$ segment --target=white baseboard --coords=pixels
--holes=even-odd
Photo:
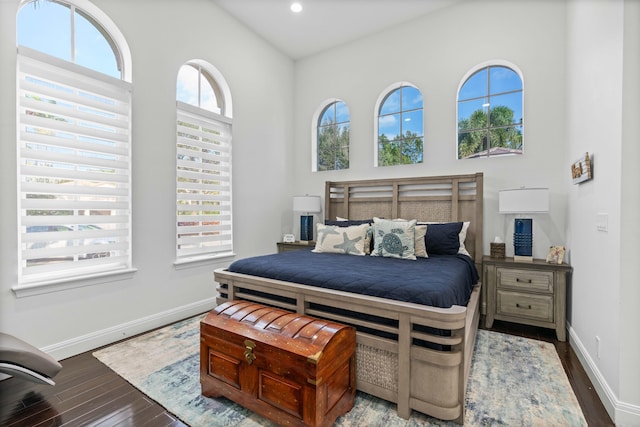
[[[189,317],[212,310],[217,305],[215,296],[198,302],[175,308],[149,316],[101,330],[42,348],[42,350],[50,354],[58,360],[60,360],[110,344],[127,338],[177,321]]]
[[[585,370],[604,406],[609,415],[617,427],[636,427],[640,426],[640,406],[627,403],[620,401],[607,382],[601,373],[574,330],[568,324],[569,337],[569,341],[573,349]]]

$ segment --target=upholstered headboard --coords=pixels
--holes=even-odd
[[[426,222],[471,221],[464,244],[478,266],[482,263],[483,244],[483,173],[474,174],[426,177],[400,178],[334,182],[327,181],[325,187],[325,218],[331,220],[341,217],[351,219],[369,219],[373,217],[415,219]]]

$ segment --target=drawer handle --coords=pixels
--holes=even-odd
[[[532,282],[532,280],[530,279],[522,280],[524,279],[516,278],[516,282],[522,283],[526,283],[531,284]]]
[[[532,309],[532,306],[530,304],[525,306],[526,305],[522,305],[518,303],[516,303],[516,306],[517,308]]]
[[[246,360],[249,365],[253,364],[252,363],[256,358],[255,353],[254,355],[253,350],[256,346],[255,343],[249,340],[245,340],[244,342],[245,348],[244,355]]]

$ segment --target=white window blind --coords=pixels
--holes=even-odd
[[[176,256],[178,261],[226,254],[231,253],[233,248],[232,229],[231,176],[231,119],[221,115],[178,101],[177,106],[177,238]]]
[[[131,268],[131,230],[130,117],[131,87],[128,83],[21,46],[18,56],[18,104],[19,244],[19,282],[24,283],[67,279]]]

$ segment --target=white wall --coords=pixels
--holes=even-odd
[[[620,188],[622,90],[622,31],[616,27],[621,24],[621,10],[599,1],[571,2],[568,24],[568,75],[573,76],[567,82],[568,117],[567,132],[571,156],[577,157],[587,151],[593,155],[595,180],[568,189],[570,202],[569,223],[570,243],[575,255],[573,259],[575,289],[572,300],[572,327],[613,390],[617,392],[619,385],[619,332],[620,320],[617,314],[620,304],[620,260]],[[595,227],[596,213],[608,213],[609,233],[598,232]],[[597,356],[596,336],[600,337],[600,357]],[[594,312],[603,312],[612,314],[607,316],[596,316]],[[606,263],[602,257],[606,253]]]
[[[619,397],[621,402],[617,409],[619,419],[629,425],[640,425],[640,369],[637,364],[640,359],[640,334],[637,329],[640,324],[640,311],[637,306],[640,301],[640,287],[637,282],[640,275],[640,250],[638,244],[640,240],[640,222],[637,217],[640,210],[640,192],[638,186],[640,182],[640,145],[637,140],[640,133],[640,77],[640,2],[633,0],[624,0],[624,54],[623,77],[622,152],[621,232],[621,293],[620,326],[621,330],[620,357],[620,388]]]
[[[564,244],[566,214],[565,185],[569,179],[564,132],[564,35],[565,7],[562,2],[506,2],[498,0],[460,3],[391,29],[300,61],[296,63],[294,154],[295,160],[295,191],[323,195],[323,181],[332,180],[485,172],[485,251],[489,254],[489,241],[498,235],[507,242],[507,253],[512,254],[513,217],[498,214],[497,191],[505,188],[549,186],[551,211],[548,215],[534,215],[535,256],[545,257],[550,244]],[[525,97],[524,155],[518,157],[456,160],[456,92],[463,76],[475,65],[494,59],[506,60],[520,68],[524,75]],[[374,106],[379,95],[391,84],[400,81],[411,82],[422,91],[424,99],[425,147],[423,164],[373,168]],[[341,171],[311,172],[311,117],[323,100],[333,97],[345,100],[351,112],[350,169]]]
[[[638,26],[640,22],[637,1],[619,1],[580,0],[568,3],[567,36],[567,139],[571,158],[576,158],[588,151],[594,158],[594,179],[581,185],[568,187],[569,209],[568,229],[569,244],[573,249],[572,263],[574,267],[571,322],[571,341],[616,425],[640,425],[640,370],[636,362],[640,359],[640,340],[637,328],[640,323],[637,306],[640,301],[637,284],[639,251],[637,247],[638,232],[637,215],[639,204],[637,163],[640,159],[637,143],[638,127]],[[608,214],[609,232],[596,231],[595,220],[598,213]]]
[[[188,60],[198,58],[210,62],[223,74],[231,89],[234,111],[233,136],[234,246],[239,257],[275,251],[275,243],[291,222],[290,214],[284,216],[282,206],[290,204],[291,171],[282,166],[291,159],[293,61],[280,53],[211,2],[204,0],[159,1],[95,0],[95,4],[110,16],[125,36],[133,56],[133,262],[138,271],[129,279],[36,296],[16,298],[10,289],[17,281],[16,144],[16,76],[15,18],[18,0],[1,0],[0,5],[0,94],[0,177],[0,190],[2,195],[0,253],[0,329],[18,336],[62,358],[174,320],[211,309],[214,305],[215,290],[212,272],[214,268],[227,265],[231,259],[175,268],[175,108],[176,78],[179,67]]]

